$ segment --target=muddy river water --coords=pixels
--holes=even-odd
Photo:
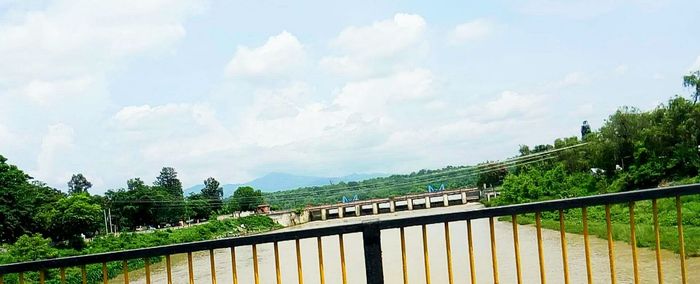
[[[493,283],[489,228],[487,219],[472,221],[476,279],[478,283]],[[496,250],[500,283],[516,283],[512,228],[511,222],[496,222]],[[448,283],[444,228],[443,224],[427,225],[431,283]],[[540,277],[535,226],[518,226],[523,283],[540,283]],[[450,229],[454,283],[469,283],[469,269],[466,222],[452,222]],[[384,276],[386,283],[403,283],[399,229],[382,231],[382,241]],[[408,283],[426,283],[425,276],[421,227],[409,227],[405,229],[407,253]],[[564,283],[563,274],[560,235],[558,231],[543,229],[543,235],[546,279],[548,283]],[[309,223],[284,230],[295,230],[358,222],[374,219],[385,219],[468,210],[481,205],[461,205],[455,206],[411,211]],[[348,283],[365,283],[362,237],[359,233],[345,235],[344,240]],[[586,271],[583,236],[575,234],[566,234],[570,279],[572,283],[586,283]],[[592,272],[595,283],[610,283],[607,241],[591,235],[590,241]],[[322,238],[325,283],[342,283],[338,240],[337,236]],[[319,268],[316,239],[302,239],[301,244],[303,283],[309,284],[320,283]],[[615,241],[615,266],[618,283],[633,283],[633,273],[631,249],[629,244]],[[294,241],[279,242],[282,283],[297,283],[297,265]],[[260,283],[276,283],[273,244],[261,244],[258,248]],[[254,283],[251,247],[237,247],[236,252],[236,266],[238,273],[238,284]],[[640,277],[643,283],[657,283],[656,257],[652,249],[639,248],[638,252]],[[217,283],[232,283],[231,254],[229,249],[215,250],[215,259]],[[678,255],[668,251],[662,251],[664,283],[680,283],[680,263]],[[212,283],[208,251],[194,253],[194,274],[196,283]],[[173,283],[188,283],[187,261],[185,255],[175,255],[172,269]],[[700,283],[700,258],[691,258],[687,260],[689,283]],[[164,262],[152,266],[152,283],[167,283]],[[144,270],[132,272],[130,276],[131,283],[145,283]],[[111,283],[123,283],[123,278],[117,277]]]

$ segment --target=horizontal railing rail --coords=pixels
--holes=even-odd
[[[383,283],[382,258],[380,236],[383,229],[401,229],[403,242],[403,228],[414,226],[423,226],[425,243],[425,225],[444,223],[454,222],[490,218],[492,243],[494,238],[493,217],[512,216],[533,213],[537,214],[537,222],[538,234],[540,227],[540,212],[559,211],[563,228],[563,219],[562,210],[573,209],[583,209],[585,214],[585,208],[595,206],[606,206],[608,226],[610,231],[609,205],[628,203],[666,198],[679,198],[679,196],[700,194],[700,184],[679,186],[639,190],[590,196],[494,207],[480,208],[458,212],[380,220],[307,229],[291,229],[287,231],[265,233],[254,235],[171,245],[96,254],[33,261],[0,265],[0,282],[5,274],[33,272],[59,268],[74,267],[116,261],[123,261],[201,251],[257,245],[267,243],[276,243],[284,241],[297,241],[301,239],[317,238],[320,244],[320,237],[340,235],[342,249],[342,234],[362,233],[363,237],[367,283]],[[514,236],[516,255],[519,259],[517,251],[517,229],[514,222]],[[562,231],[562,242],[564,258],[566,260],[564,236]],[[634,226],[634,212],[630,211],[632,225]],[[680,237],[682,242],[682,228],[679,228]],[[497,272],[493,278],[497,283]],[[681,256],[684,257],[682,247],[681,242]],[[679,219],[680,223],[680,209],[678,209]],[[449,236],[447,240],[449,248]]]

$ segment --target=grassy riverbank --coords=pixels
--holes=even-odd
[[[700,197],[694,196],[682,197],[683,232],[685,241],[685,250],[688,257],[700,257]],[[660,242],[661,248],[679,253],[678,229],[676,219],[675,199],[663,199],[658,201],[658,211]],[[655,235],[651,201],[636,202],[634,211],[636,241],[638,247],[655,248]],[[611,221],[613,229],[612,236],[614,240],[630,242],[630,223],[629,206],[625,204],[611,206]],[[588,226],[589,234],[595,236],[606,239],[607,233],[604,207],[592,207],[588,209]],[[565,210],[565,231],[571,233],[583,234],[582,213],[581,209]],[[555,230],[560,229],[558,212],[542,212],[542,227]],[[535,214],[519,215],[517,220],[519,224],[535,224]],[[511,221],[511,217],[504,217],[503,220]]]
[[[205,224],[185,228],[170,230],[161,230],[149,233],[123,233],[117,236],[100,237],[89,242],[85,248],[79,251],[71,249],[64,249],[49,247],[38,248],[34,247],[18,248],[12,247],[21,245],[16,244],[8,247],[6,252],[0,254],[0,263],[10,263],[31,260],[26,258],[26,254],[22,256],[22,250],[35,250],[39,249],[50,252],[46,254],[55,257],[61,257],[118,251],[189,242],[208,240],[250,233],[267,231],[281,228],[281,226],[268,217],[255,215],[246,217],[221,221],[211,221]],[[103,280],[102,264],[86,266],[87,283],[97,283]],[[66,270],[66,283],[82,283],[82,276],[80,268],[70,268]],[[122,262],[109,262],[107,266],[107,273],[110,278],[123,273]],[[57,269],[48,270],[46,283],[60,283],[59,273]],[[129,271],[145,267],[145,260],[139,259],[128,261]],[[38,283],[39,273],[25,273],[25,279],[31,282]],[[9,284],[18,283],[18,275],[6,275],[4,281]],[[162,256],[149,259],[153,263],[162,261]]]

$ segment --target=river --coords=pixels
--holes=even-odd
[[[493,276],[488,219],[472,221],[476,279],[478,283],[493,283]],[[512,224],[508,222],[495,222],[496,244],[499,279],[501,283],[516,283],[512,228]],[[540,279],[535,226],[526,225],[518,226],[523,283],[539,283]],[[431,283],[448,283],[444,230],[444,224],[427,225]],[[466,222],[452,222],[450,229],[454,283],[469,283],[470,272],[468,258]],[[382,231],[382,243],[385,283],[403,283],[399,229]],[[346,224],[374,219],[384,219],[452,212],[472,209],[481,206],[473,204],[393,213],[308,223],[283,230],[295,230],[341,224]],[[547,283],[564,283],[563,274],[560,235],[559,231],[542,229]],[[410,227],[405,229],[409,283],[425,283],[421,227]],[[344,239],[348,283],[365,283],[362,237],[359,233],[346,235]],[[586,272],[583,236],[566,233],[570,277],[571,283],[586,283]],[[607,244],[606,240],[591,236],[590,242],[593,283],[610,283],[610,276]],[[341,283],[338,236],[323,237],[323,255],[326,284]],[[316,239],[303,239],[301,244],[304,284],[320,283]],[[618,283],[633,283],[632,255],[630,245],[624,242],[615,242],[615,266]],[[282,283],[298,283],[294,241],[279,242]],[[276,283],[273,244],[263,244],[258,246],[260,283]],[[656,260],[653,249],[639,248],[638,253],[640,277],[643,283],[657,283]],[[253,283],[252,247],[238,247],[236,251],[239,284]],[[678,255],[668,251],[662,251],[664,283],[680,283],[680,263]],[[215,250],[217,283],[232,283],[230,249]],[[208,252],[194,253],[195,283],[211,283],[209,257]],[[173,259],[173,283],[188,283],[187,261],[185,255],[175,255]],[[700,258],[691,258],[687,260],[689,283],[700,283]],[[164,262],[152,266],[152,283],[167,283]],[[145,283],[144,270],[131,272],[131,283]],[[123,283],[123,278],[112,279],[111,283]]]

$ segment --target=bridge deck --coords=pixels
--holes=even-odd
[[[340,208],[369,205],[377,203],[381,204],[384,203],[403,201],[418,199],[424,199],[428,197],[436,197],[446,195],[454,195],[463,193],[467,193],[467,201],[479,200],[479,190],[475,188],[462,188],[464,189],[448,190],[435,192],[421,193],[388,198],[384,198],[372,199],[342,203],[306,207],[305,210],[310,211],[315,211],[325,209],[331,209]]]

